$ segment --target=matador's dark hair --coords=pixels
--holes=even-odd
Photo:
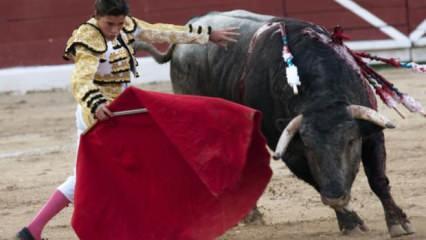
[[[125,16],[129,15],[129,7],[126,0],[95,0],[95,14],[98,16],[105,16],[109,15],[116,16],[124,15]]]

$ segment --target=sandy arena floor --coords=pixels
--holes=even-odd
[[[68,90],[59,90],[44,92],[34,92],[23,95],[7,94],[0,94],[0,239],[11,239],[17,231],[27,223],[53,191],[73,170],[75,155],[74,101]],[[259,203],[260,209],[264,214],[266,225],[241,225],[229,231],[222,239],[233,240],[261,239],[267,240],[278,239],[388,239],[382,208],[378,200],[370,190],[363,172],[358,175],[352,191],[353,205],[370,228],[369,232],[352,236],[342,236],[339,232],[333,211],[322,204],[318,194],[310,187],[294,177],[281,162],[272,162],[274,176]],[[380,110],[397,124],[397,129],[386,131],[388,154],[388,171],[395,199],[410,217],[417,230],[417,235],[405,237],[400,239],[426,239],[426,118],[408,113],[400,108],[408,116],[404,121],[393,111],[381,106]],[[424,75],[398,70],[389,70],[381,72],[402,91],[408,93],[419,100],[426,106],[426,80]],[[44,236],[50,239],[77,239],[69,223],[72,210],[71,206],[47,225]],[[140,86],[144,89],[167,92],[172,91],[169,82]]]

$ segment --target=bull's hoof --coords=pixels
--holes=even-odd
[[[357,223],[354,227],[354,224],[347,228],[343,227],[340,229],[343,235],[350,235],[350,236],[354,235],[358,235],[369,231],[369,228],[363,223]]]
[[[398,237],[406,235],[414,234],[415,232],[415,230],[411,223],[406,222],[408,223],[398,224],[396,224],[389,227],[389,233],[391,237]]]
[[[354,228],[352,229],[343,229],[341,230],[343,235],[352,236],[360,235],[363,234],[363,233],[368,231],[368,228],[364,225],[359,225]]]
[[[263,214],[259,211],[257,207],[254,207],[249,213],[242,221],[243,224],[258,225],[264,225],[265,223],[264,219],[263,218]]]
[[[389,233],[391,237],[398,237],[406,235],[414,234],[415,233],[415,229],[414,228],[411,224],[406,214],[390,199],[390,200],[385,201],[383,205],[385,206],[385,213],[386,221]]]
[[[358,233],[366,232],[369,230],[364,221],[360,218],[356,212],[352,210],[348,207],[342,209],[336,210],[336,214],[340,231],[344,234],[347,235],[352,235]]]

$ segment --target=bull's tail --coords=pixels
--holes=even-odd
[[[134,46],[135,51],[144,50],[150,53],[151,55],[155,60],[157,62],[161,64],[165,63],[171,60],[172,55],[174,50],[176,46],[176,44],[171,44],[168,49],[164,52],[162,52],[159,50],[154,46],[148,43],[140,41],[135,41]]]

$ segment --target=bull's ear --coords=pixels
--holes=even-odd
[[[384,128],[380,126],[369,121],[363,120],[359,120],[359,119],[355,121],[357,121],[360,131],[362,137],[368,137],[378,132],[383,130]]]

